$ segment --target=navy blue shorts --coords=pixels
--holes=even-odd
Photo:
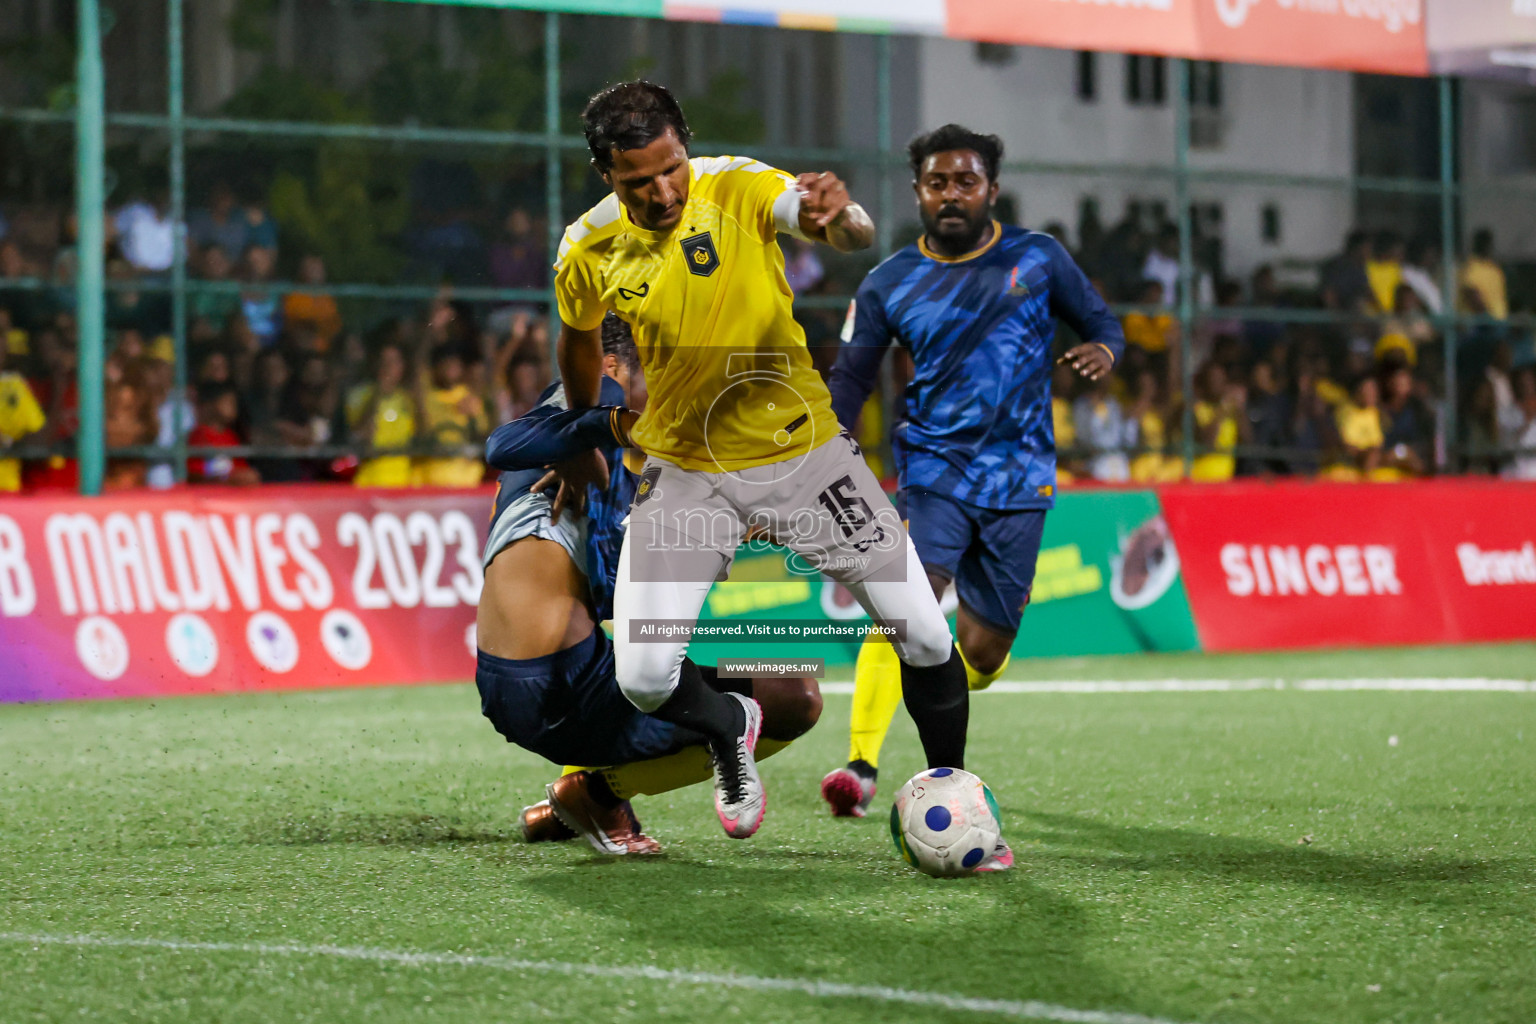
[[[898,493],[897,505],[925,570],[954,581],[959,600],[970,616],[1001,635],[1016,635],[1033,583],[1046,514],[1045,510],[988,510],[933,491],[911,488]]]
[[[570,648],[540,658],[513,660],[478,652],[476,680],[484,714],[507,740],[561,765],[603,767],[662,756],[679,750],[675,726],[639,711],[623,694],[616,683],[611,639],[598,628],[591,635]]]

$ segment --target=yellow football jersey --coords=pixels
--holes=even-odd
[[[0,451],[11,442],[22,439],[45,426],[45,416],[24,378],[14,373],[0,373],[0,444]],[[0,459],[0,492],[13,492],[21,490],[21,465],[19,459]]]
[[[802,455],[837,435],[839,429],[824,382],[813,367],[803,330],[792,316],[792,298],[776,233],[798,234],[799,195],[792,176],[745,157],[703,157],[690,160],[691,190],[680,221],[669,231],[651,232],[633,223],[612,194],[567,229],[556,266],[556,289],[561,320],[579,330],[597,329],[607,310],[613,310],[632,327],[649,393],[648,405],[630,435],[644,451],[692,471],[723,472],[776,462]]]

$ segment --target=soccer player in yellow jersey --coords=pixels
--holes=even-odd
[[[777,233],[827,243],[843,252],[869,247],[874,226],[834,174],[789,175],[746,157],[689,157],[690,131],[677,101],[661,85],[629,81],[597,93],[583,114],[593,166],[614,192],[568,228],[556,266],[562,376],[573,409],[597,404],[602,354],[599,326],[609,309],[632,326],[650,398],[629,436],[647,455],[620,556],[614,612],[616,675],[621,690],[639,709],[707,736],[715,763],[717,815],[729,836],[750,837],[761,823],[767,798],[753,758],[762,715],[752,700],[711,690],[686,658],[688,635],[713,581],[725,578],[737,546],[751,532],[791,547],[797,568],[822,573],[848,586],[879,626],[889,629],[903,666],[903,689],[930,766],[962,767],[969,704],[964,667],[907,535],[852,438],[841,432],[794,315]],[[595,452],[559,467],[572,484],[601,475],[605,466]]]

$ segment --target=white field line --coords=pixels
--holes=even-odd
[[[363,947],[321,945],[179,941],[115,936],[0,933],[0,942],[22,945],[144,949],[165,951],[320,957],[409,966],[449,966],[511,972],[654,981],[668,984],[802,994],[818,998],[846,998],[901,1005],[930,1007],[1023,1020],[1040,1020],[1070,1024],[1174,1024],[1178,1022],[1131,1013],[1076,1009],[1042,1002],[984,999],[879,986],[856,985],[794,978],[776,978],[663,969],[658,967],[590,964],[425,951],[402,951]]]
[[[982,693],[996,694],[1063,693],[1101,694],[1118,693],[1196,692],[1220,692],[1292,689],[1306,691],[1360,691],[1365,690],[1455,692],[1486,691],[1536,693],[1536,680],[1476,678],[1357,678],[1353,679],[1202,679],[998,681]],[[846,681],[825,681],[820,690],[825,694],[853,694],[854,683]]]

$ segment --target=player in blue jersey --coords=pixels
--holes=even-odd
[[[477,682],[484,714],[507,740],[570,768],[547,788],[547,799],[523,810],[520,827],[529,841],[584,837],[599,851],[616,854],[660,852],[659,844],[643,833],[630,804],[631,796],[663,792],[712,778],[711,760],[703,736],[640,712],[617,687],[611,641],[597,624],[609,617],[625,518],[640,482],[635,454],[625,452],[629,429],[647,402],[644,379],[628,328],[611,314],[603,324],[604,368],[599,406],[569,411],[560,385],[552,385],[532,412],[499,428],[487,442],[487,461],[501,472],[484,559],[485,583],[477,615]],[[697,668],[711,687],[757,700],[765,716],[758,756],[768,756],[811,727],[820,713],[817,683],[805,678],[721,680],[709,666]],[[555,507],[552,467],[596,447],[602,454],[607,478],[579,495],[585,513]]]
[[[1029,596],[1046,513],[1054,504],[1056,474],[1050,384],[1056,318],[1063,319],[1085,340],[1058,359],[1092,381],[1107,375],[1123,353],[1124,337],[1117,321],[1066,250],[1051,236],[999,224],[994,218],[1002,140],[951,124],[912,140],[909,153],[924,235],[873,269],[857,292],[830,384],[834,411],[849,429],[874,386],[880,364],[892,339],[909,350],[915,371],[905,391],[906,419],[893,434],[902,514],[936,595],[953,582],[960,602],[956,633],[971,689],[984,689],[1003,672]],[[889,644],[870,639],[862,646],[857,665],[849,764],[824,778],[822,793],[837,815],[862,816],[874,794],[878,754],[900,696],[897,666]]]

